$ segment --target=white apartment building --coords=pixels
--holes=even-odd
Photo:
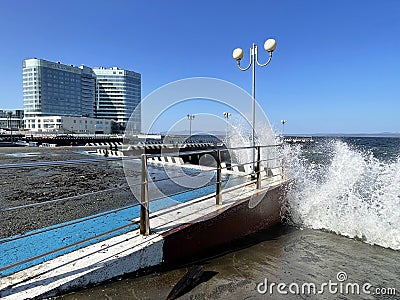
[[[103,119],[83,117],[59,116],[42,116],[38,117],[31,117],[25,118],[25,129],[31,132],[42,133],[61,133],[72,134],[77,133],[84,134],[82,133],[91,134],[99,133],[110,134],[112,131],[112,120],[107,119]]]
[[[139,104],[141,100],[141,74],[131,71],[121,69],[117,67],[114,67],[107,69],[103,67],[95,68],[92,70],[96,75],[96,100],[95,113],[98,118],[104,118],[116,120],[121,125],[125,127],[133,112],[133,130],[139,132],[141,131],[141,113]]]

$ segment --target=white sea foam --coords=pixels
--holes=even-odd
[[[287,172],[289,177],[296,178],[296,183],[288,194],[288,208],[291,220],[297,225],[310,228],[328,230],[352,238],[359,238],[367,243],[374,244],[393,249],[400,250],[400,157],[391,162],[382,162],[375,158],[372,153],[355,149],[340,141],[332,141],[320,149],[322,157],[329,158],[329,162],[321,163],[311,163],[302,157],[302,151],[299,147],[285,148],[288,164]]]
[[[295,183],[288,193],[288,210],[291,221],[297,226],[331,231],[352,238],[358,238],[369,244],[374,244],[400,251],[400,157],[391,161],[380,161],[370,152],[352,147],[343,141],[331,140],[316,147],[314,152],[307,154],[314,157],[314,160],[306,159],[305,152],[300,146],[288,146],[284,148],[284,154],[286,161],[286,173],[288,178],[295,178]],[[229,147],[250,146],[249,135],[243,124],[238,124],[232,128],[228,143]],[[258,129],[257,145],[276,144],[274,135],[270,127],[260,127]],[[242,163],[251,161],[252,150],[234,152],[237,162]],[[268,157],[281,156],[278,152],[272,153],[268,148]],[[266,157],[264,151],[261,156]]]
[[[243,147],[248,147],[252,146],[251,135],[251,127],[242,119],[238,118],[233,120],[231,124],[228,138],[226,142],[228,147],[232,148]],[[256,123],[256,130],[255,145],[273,145],[277,143],[275,134],[269,124],[261,123]],[[253,158],[253,153],[252,149],[241,150],[231,151],[231,155],[234,163],[239,163],[243,164],[247,163],[252,162]],[[261,159],[262,160],[273,157],[279,157],[276,153],[276,149],[268,148],[262,148]],[[262,164],[266,164],[264,160]],[[276,162],[272,162],[270,163],[276,164]]]
[[[250,142],[249,135],[248,126],[242,118],[235,118],[231,123],[228,138],[225,143],[231,148],[244,147],[250,146]],[[252,155],[250,150],[238,150],[236,151],[231,151],[230,153],[233,163],[246,163],[251,161],[251,155]]]

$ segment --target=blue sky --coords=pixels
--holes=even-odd
[[[142,97],[163,85],[183,78],[201,76],[218,78],[232,82],[250,92],[251,86],[251,72],[239,72],[231,55],[233,48],[242,47],[245,51],[245,63],[248,58],[248,50],[254,41],[261,49],[265,39],[272,37],[277,40],[278,46],[271,65],[257,70],[257,99],[275,128],[281,130],[280,120],[286,118],[285,133],[359,133],[400,132],[399,112],[400,108],[400,1],[340,0],[333,1],[307,0],[253,1],[124,1],[120,0],[54,1],[0,0],[0,83],[0,108],[23,108],[21,69],[22,59],[36,57],[67,64],[110,67],[117,66],[142,73]],[[177,118],[183,117],[188,113],[207,113],[206,107],[195,105],[173,111]],[[260,52],[261,60],[266,59],[266,53]]]

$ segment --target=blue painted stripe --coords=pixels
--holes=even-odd
[[[138,227],[138,225],[132,223],[132,219],[139,217],[140,213],[140,205],[117,211],[111,211],[106,214],[101,214],[89,217],[76,220],[59,224],[28,232],[26,237],[12,236],[14,237],[0,239],[0,268],[35,257],[90,238],[96,239],[81,244],[11,268],[5,270],[0,273],[0,276],[5,276],[51,259],[56,257],[127,232]],[[154,212],[177,204],[186,202],[211,193],[215,192],[215,186],[208,186],[150,202],[150,212]],[[133,225],[119,231],[97,238],[95,236],[129,224]],[[61,224],[64,227],[58,228]]]

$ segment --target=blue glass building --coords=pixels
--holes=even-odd
[[[124,127],[135,110],[134,120],[136,131],[141,132],[141,115],[140,110],[135,111],[141,100],[141,74],[115,67],[108,69],[102,67],[93,69],[85,66],[78,67],[35,58],[24,60],[22,69],[24,110],[27,128],[31,128],[28,123],[36,123],[35,118],[45,116],[59,116],[92,117],[114,120]]]
[[[23,68],[22,72],[23,80],[23,92],[25,117],[48,116],[57,115],[94,117],[95,75],[91,69],[83,66],[79,67],[70,65],[65,65],[60,63],[47,61],[42,59],[28,59],[23,61]]]

